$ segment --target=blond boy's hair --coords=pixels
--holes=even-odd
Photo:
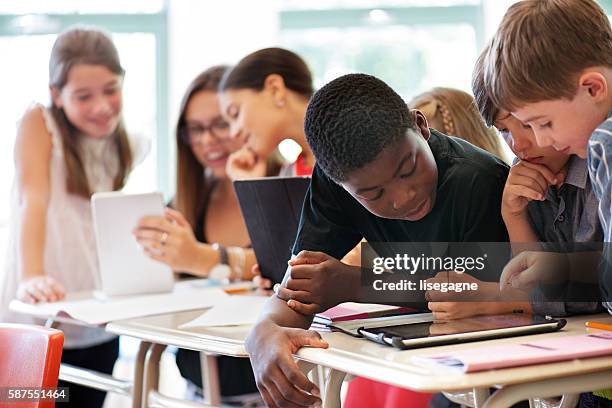
[[[485,70],[485,61],[488,55],[490,47],[490,43],[482,51],[475,64],[472,76],[472,92],[474,96],[475,104],[487,127],[492,127],[500,110],[495,105],[489,95],[489,90],[485,85],[484,68]]]
[[[523,0],[511,6],[506,13],[492,41],[488,56],[485,61],[484,80],[494,104],[501,109],[511,111],[528,103],[558,99],[572,99],[576,93],[578,75],[585,69],[598,66],[612,67],[612,32],[608,18],[600,6],[593,0]]]

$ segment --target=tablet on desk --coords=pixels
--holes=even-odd
[[[234,186],[250,238],[262,275],[276,283],[281,283],[287,268],[287,262],[290,258],[300,219],[303,202],[310,183],[310,177],[269,177],[234,181]]]
[[[518,314],[506,314],[504,315],[481,316],[463,319],[436,322],[432,319],[426,322],[421,321],[413,323],[388,326],[363,328],[358,329],[358,333],[368,339],[383,344],[397,347],[401,349],[408,349],[469,342],[483,340],[556,331],[564,327],[567,322],[563,319],[554,319],[541,317],[536,315]]]
[[[143,249],[133,236],[132,232],[140,218],[153,215],[164,216],[164,205],[163,196],[159,193],[133,194],[124,194],[120,192],[95,193],[91,199],[99,268],[102,295],[110,297],[128,295],[167,292],[172,290],[174,282],[173,272],[169,266],[154,260],[147,256]]]

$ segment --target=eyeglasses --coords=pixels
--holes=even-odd
[[[206,132],[210,132],[211,136],[218,141],[222,142],[227,139],[229,139],[230,133],[229,128],[229,124],[220,118],[216,118],[207,126],[197,122],[188,123],[184,125],[181,135],[183,142],[191,146],[201,141]]]

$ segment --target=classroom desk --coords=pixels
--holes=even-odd
[[[584,322],[588,320],[606,321],[612,324],[612,316],[602,315],[569,318],[567,326],[561,332],[415,350],[401,351],[339,333],[322,333],[323,338],[330,343],[330,349],[303,348],[297,354],[298,359],[311,364],[302,365],[305,372],[316,366],[323,366],[331,369],[324,388],[324,407],[336,407],[340,405],[340,387],[346,374],[365,377],[378,381],[423,392],[431,392],[473,390],[476,407],[506,407],[515,402],[533,397],[553,397],[560,393],[571,394],[597,389],[612,387],[612,356],[491,371],[464,375],[438,372],[412,364],[411,357],[417,354],[429,354],[488,345],[510,343],[545,336],[563,336],[585,333]],[[113,333],[135,337],[153,344],[157,351],[145,360],[143,394],[143,407],[148,402],[165,400],[157,390],[159,356],[167,344],[207,353],[246,357],[242,342],[249,331],[249,326],[182,330],[179,325],[196,317],[199,312],[193,311],[114,322],[107,325],[107,330]],[[490,396],[489,388],[500,387]],[[213,406],[217,401],[208,399]],[[178,404],[166,406],[191,406]]]
[[[243,345],[249,330],[251,326],[243,326],[195,329],[179,329],[179,326],[192,320],[202,314],[204,310],[195,310],[112,322],[106,325],[106,330],[111,333],[133,337],[150,345],[145,359],[137,363],[142,364],[139,371],[143,372],[140,399],[142,407],[147,407],[151,405],[173,407],[179,407],[204,406],[165,396],[158,391],[159,379],[159,364],[161,355],[167,346],[173,346],[202,352],[202,369],[204,385],[203,387],[206,406],[220,406],[220,397],[216,361],[216,355],[223,355],[242,358],[249,358]]]
[[[132,406],[139,408],[142,404],[141,399],[145,361],[151,353],[155,353],[159,351],[155,344],[142,339],[140,343],[136,358],[134,375],[131,381],[118,380],[112,376],[81,368],[68,365],[63,363],[60,368],[60,379],[73,383],[105,391],[131,396],[133,402]],[[53,327],[60,323],[89,327],[106,327],[107,323],[96,325],[91,325],[69,316],[57,315],[55,309],[33,306],[17,301],[14,306],[14,311],[47,321],[46,326]],[[174,286],[179,296],[178,290],[196,290],[205,289],[209,287],[204,285],[205,281],[200,279],[190,281],[180,282]],[[91,292],[72,293],[72,300],[88,300],[94,297]],[[246,285],[243,283],[225,285],[223,289],[232,290],[241,289]],[[192,308],[197,304],[202,304],[199,300],[195,304],[192,300],[185,305]],[[200,309],[192,312],[194,317],[200,315],[204,309]],[[227,347],[228,339],[225,340],[225,347]],[[117,312],[110,316],[118,316]],[[166,294],[160,294],[167,297]]]
[[[339,387],[345,374],[360,376],[421,392],[431,392],[473,390],[477,407],[507,407],[516,402],[534,397],[553,397],[561,393],[570,394],[599,389],[612,387],[612,356],[522,367],[468,374],[456,374],[431,370],[411,363],[411,356],[419,354],[437,354],[443,352],[499,344],[507,344],[545,336],[555,337],[580,334],[585,333],[584,321],[589,320],[607,321],[612,324],[612,316],[605,314],[568,318],[568,324],[563,331],[553,333],[502,339],[423,349],[400,351],[368,341],[351,337],[340,333],[329,333],[322,335],[330,345],[330,349],[304,348],[297,353],[299,357],[314,364],[324,365],[332,369],[326,395],[326,406],[337,406],[339,402]],[[490,396],[488,390],[498,386],[502,387]]]

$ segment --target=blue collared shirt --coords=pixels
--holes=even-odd
[[[588,170],[595,194],[599,201],[598,214],[603,230],[604,238],[604,242],[610,243],[612,238],[612,225],[611,221],[612,207],[612,202],[611,198],[612,190],[612,169],[610,165],[612,161],[612,110],[608,115],[607,119],[599,125],[591,135],[588,146]],[[607,268],[602,268],[600,278],[604,299],[609,300],[612,294],[612,272]],[[605,302],[603,303],[612,315],[612,302]],[[604,258],[610,259],[608,247],[611,244],[606,244]]]

